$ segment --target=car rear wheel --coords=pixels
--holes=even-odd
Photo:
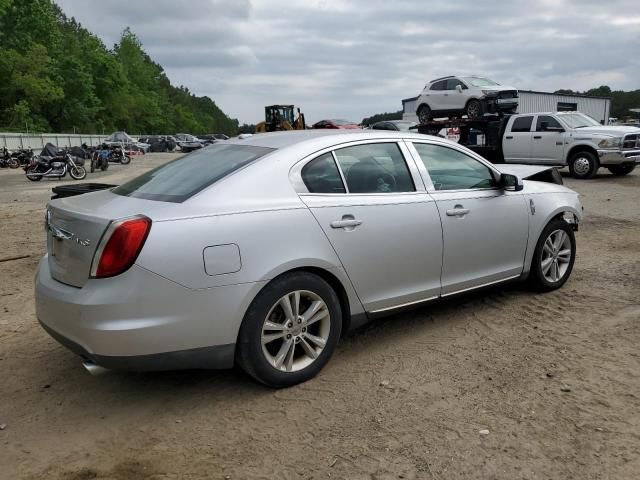
[[[529,280],[533,288],[539,291],[550,291],[561,287],[569,278],[574,264],[576,252],[576,245],[574,232],[571,226],[563,220],[552,220],[545,228],[539,238],[533,258]]]
[[[588,151],[581,151],[572,155],[569,161],[569,168],[572,176],[577,179],[589,179],[595,176],[599,167],[599,163],[596,155]]]
[[[636,164],[624,164],[622,165],[612,165],[607,167],[608,170],[614,175],[618,176],[622,176],[626,175],[630,173],[636,168]]]
[[[425,124],[431,121],[432,119],[432,112],[429,106],[427,105],[421,105],[418,110],[417,113],[418,119],[420,124]]]
[[[275,279],[262,290],[253,301],[246,314],[240,332],[236,355],[237,361],[248,374],[265,385],[276,388],[286,387],[309,380],[321,370],[331,357],[340,336],[342,325],[342,314],[338,298],[334,290],[322,278],[307,272],[292,272]]]
[[[468,118],[473,119],[481,117],[484,113],[482,103],[478,100],[473,99],[468,102],[466,107],[465,112]]]

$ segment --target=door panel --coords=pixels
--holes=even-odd
[[[366,310],[373,311],[438,296],[440,291],[440,280],[442,257],[442,235],[440,219],[434,200],[425,192],[399,194],[326,196],[318,195],[301,195],[302,200],[307,204],[336,251]]]
[[[433,192],[441,217],[443,229],[443,248],[442,295],[482,285],[517,275],[522,272],[528,235],[528,210],[523,196],[518,192],[505,192],[493,190],[479,191]]]
[[[558,165],[563,164],[564,154],[564,141],[565,133],[556,131],[544,131],[543,124],[553,127],[562,127],[559,122],[552,117],[547,115],[538,115],[536,121],[536,126],[535,131],[532,135],[531,150],[531,161],[538,163],[553,164]]]
[[[497,173],[486,163],[464,151],[448,146],[413,141],[413,153],[426,168],[420,172],[426,176],[425,183],[431,196],[436,202],[442,224],[443,240],[442,295],[444,295],[512,277],[522,272],[528,236],[528,210],[522,192],[509,192],[496,187]]]

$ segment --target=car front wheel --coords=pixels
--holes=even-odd
[[[595,176],[599,167],[599,163],[595,154],[588,151],[581,151],[572,155],[569,161],[570,174],[577,179],[589,179]]]
[[[538,241],[532,262],[530,275],[529,279],[534,289],[541,291],[550,291],[561,287],[568,280],[573,268],[576,252],[576,245],[574,232],[571,226],[563,220],[553,220],[544,229]]]
[[[271,387],[278,388],[291,386],[308,380],[317,374],[329,360],[335,348],[341,333],[342,323],[342,314],[338,297],[330,285],[319,276],[306,272],[291,272],[275,279],[258,294],[247,311],[240,331],[236,357],[238,362],[247,373],[257,380]]]
[[[482,103],[478,100],[473,99],[468,102],[466,107],[465,112],[468,118],[473,119],[479,118],[484,115],[483,107]]]

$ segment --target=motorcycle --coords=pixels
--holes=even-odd
[[[32,158],[29,164],[24,167],[26,177],[31,181],[39,181],[43,178],[59,178],[66,177],[67,171],[74,180],[81,180],[85,178],[87,174],[84,164],[84,159],[72,157],[67,151],[62,151],[53,157],[41,156]]]
[[[2,152],[0,156],[0,168],[10,168],[14,169],[20,167],[19,160],[5,147],[3,147]]]
[[[91,156],[91,162],[90,171],[93,173],[98,168],[103,171],[107,171],[109,164],[109,157],[111,154],[111,150],[94,150]]]
[[[125,149],[121,146],[111,146],[111,153],[108,158],[108,161],[116,163],[120,163],[123,165],[129,164],[131,161],[131,156],[127,155]]]

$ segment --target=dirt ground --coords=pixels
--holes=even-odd
[[[78,358],[51,339],[38,325],[34,313],[32,281],[37,262],[44,251],[43,211],[51,189],[58,181],[27,182],[21,171],[0,170],[0,259],[26,254],[28,258],[0,263],[0,476],[4,479],[261,479],[576,479],[640,479],[640,171],[619,179],[605,171],[592,181],[576,181],[565,177],[565,183],[581,193],[587,217],[577,236],[578,253],[573,276],[561,290],[537,296],[518,285],[495,288],[384,319],[344,339],[334,357],[315,380],[279,392],[259,386],[239,371],[203,371],[144,374],[110,373],[93,378],[81,366]],[[126,166],[112,165],[106,174],[90,174],[87,180],[120,183],[171,156],[153,153]]]

